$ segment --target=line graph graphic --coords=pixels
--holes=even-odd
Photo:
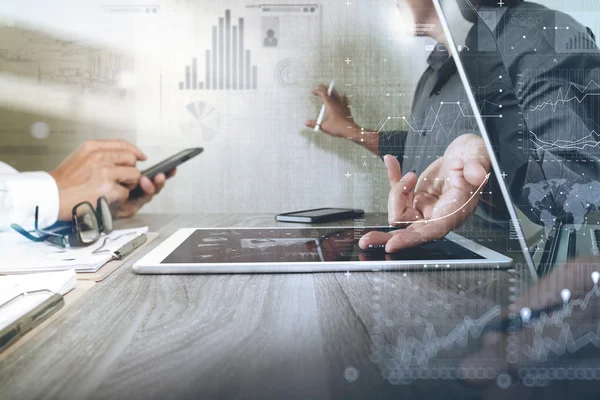
[[[537,37],[533,38],[526,36],[528,35],[523,35],[521,39],[515,43],[510,46],[510,50],[514,51],[515,49],[523,47],[537,51],[540,43],[543,39],[543,34],[539,33],[538,32]]]
[[[374,322],[371,333],[372,342],[370,360],[376,364],[381,371],[382,377],[394,385],[399,384],[406,385],[421,379],[455,379],[466,376],[494,379],[486,369],[484,376],[479,376],[479,371],[470,367],[462,368],[460,363],[464,356],[476,348],[477,341],[484,337],[490,324],[495,325],[502,314],[501,307],[497,302],[489,298],[490,290],[496,291],[492,284],[501,272],[497,270],[472,270],[457,280],[453,273],[447,274],[446,269],[435,265],[438,280],[407,274],[397,274],[383,273],[373,278],[373,303],[372,307]],[[414,299],[408,302],[397,298],[397,293],[404,290],[413,290]]]
[[[546,101],[538,105],[529,107],[531,111],[539,111],[543,110],[547,107],[551,107],[553,112],[555,112],[557,107],[571,102],[576,101],[580,104],[584,102],[588,96],[600,96],[600,92],[596,93],[586,93],[591,87],[600,90],[600,85],[596,81],[592,80],[587,85],[580,89],[577,85],[571,82],[563,95],[562,87],[558,89],[555,99]],[[570,95],[571,91],[575,93],[575,95]],[[581,96],[577,96],[578,92]]]
[[[537,134],[532,131],[530,131],[532,143],[540,150],[552,150],[556,149],[569,150],[584,150],[587,148],[595,148],[600,147],[600,141],[596,138],[600,138],[600,135],[594,130],[588,135],[579,139],[574,138],[570,140],[559,139],[554,141],[550,141],[539,138]]]
[[[455,346],[466,346],[470,338],[476,339],[480,337],[489,323],[501,314],[501,308],[496,306],[483,315],[478,319],[473,320],[468,316],[451,331],[445,336],[438,337],[433,324],[427,322],[423,336],[420,340],[414,337],[407,337],[403,334],[399,334],[397,342],[390,354],[398,362],[397,366],[402,369],[409,369],[415,365],[423,367],[428,365],[430,360],[436,357],[441,350],[448,350]]]
[[[600,289],[598,286],[599,273],[596,271],[591,274],[594,281],[594,287],[583,298],[570,301],[571,291],[565,288],[560,292],[564,303],[563,308],[554,312],[551,316],[543,313],[539,318],[533,321],[528,321],[526,326],[533,329],[536,333],[531,345],[526,344],[522,346],[522,352],[531,359],[541,362],[546,361],[549,354],[563,355],[567,352],[574,353],[580,350],[584,347],[590,344],[600,348],[600,321],[595,331],[589,331],[582,336],[575,338],[570,325],[564,321],[572,316],[576,307],[585,312],[590,306],[590,302],[594,299],[600,298]],[[543,337],[544,330],[550,326],[561,326],[560,333],[556,339],[549,336]],[[528,309],[526,308],[520,311],[522,315],[528,313]]]
[[[582,82],[580,75],[586,72],[582,70],[556,70],[553,76],[549,78],[547,84],[549,88],[555,88],[541,101],[537,104],[532,104],[523,109],[525,118],[529,126],[525,140],[531,145],[531,149],[546,151],[570,151],[574,154],[584,151],[600,148],[600,128],[595,118],[590,115],[591,110],[596,109],[600,94],[600,84],[598,79],[591,79],[595,74],[587,76],[586,80]],[[529,84],[539,80],[537,70],[528,70],[520,74],[518,84],[521,100]],[[566,118],[572,118],[570,124],[564,129],[548,129],[552,127],[546,122],[559,117]],[[539,129],[532,129],[537,125]]]
[[[479,194],[480,194],[483,188],[489,179],[491,173],[488,173],[483,181],[477,190],[473,191],[470,198],[460,207],[447,215],[441,217],[429,219],[427,220],[425,219],[409,221],[394,221],[395,224],[426,224],[446,219],[458,213],[462,210]]]
[[[502,316],[501,306],[494,306],[475,320],[467,315],[445,335],[440,335],[437,325],[426,321],[422,335],[410,335],[401,329],[394,344],[385,346],[385,354],[392,358],[386,362],[381,364],[385,375],[397,383],[409,383],[415,379],[428,379],[434,377],[441,379],[450,379],[458,377],[466,371],[459,370],[458,363],[455,370],[450,370],[447,365],[443,367],[444,375],[439,370],[434,376],[432,371],[438,370],[438,360],[443,361],[444,357],[440,358],[442,352],[450,352],[457,348],[469,348],[470,341],[479,339],[487,333],[492,326],[496,326],[498,318]],[[522,332],[533,333],[529,344],[523,343],[516,349],[526,357],[540,363],[547,362],[551,353],[559,356],[580,351],[586,346],[593,345],[600,349],[600,321],[593,317],[588,319],[594,326],[590,329],[583,325],[583,333],[576,334],[568,322],[578,310],[595,310],[593,301],[600,299],[600,289],[597,284],[600,279],[600,272],[594,271],[591,275],[594,287],[582,297],[573,300],[570,289],[564,288],[559,292],[564,304],[551,311],[534,313],[530,308],[524,307],[520,309],[521,322],[509,336]],[[495,378],[485,372],[478,378]],[[559,331],[553,330],[544,335],[546,329],[560,327]],[[505,355],[500,352],[497,357],[504,359]],[[532,314],[539,315],[532,319]],[[553,366],[545,366],[547,370]],[[498,328],[492,328],[493,333]]]
[[[404,122],[409,126],[410,130],[416,133],[431,133],[437,126],[447,137],[451,135],[459,119],[464,118],[474,118],[474,115],[470,114],[467,106],[459,101],[455,102],[440,102],[440,103],[437,109],[431,107],[427,113],[426,116],[424,125],[428,125],[428,128],[418,128],[415,124],[410,122],[406,116],[397,116],[395,117],[389,116],[376,131],[365,131],[365,134],[378,134],[383,133],[386,126],[390,121],[396,120],[400,120]],[[442,109],[449,108],[459,108],[452,123],[448,123],[447,121],[441,121]],[[484,115],[481,117],[490,118],[502,118],[503,114],[499,114],[495,115]],[[473,129],[477,128],[473,119]]]

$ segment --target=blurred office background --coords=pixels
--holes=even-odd
[[[337,90],[347,95],[357,124],[378,130],[389,116],[408,115],[416,82],[424,70],[431,40],[405,36],[408,18],[397,9],[395,0],[323,0],[316,2],[281,0],[274,2],[227,0],[80,1],[70,0],[3,0],[0,4],[0,159],[21,170],[51,170],[86,139],[123,138],[135,143],[150,157],[142,169],[184,148],[202,146],[205,153],[182,166],[165,191],[143,210],[147,212],[279,212],[325,206],[362,208],[367,211],[386,212],[388,183],[382,161],[357,145],[303,128],[304,121],[317,116],[321,103],[309,93],[317,85],[335,79]],[[563,0],[545,0],[542,4],[567,11],[596,31],[600,16],[584,8],[595,1],[577,1],[567,10]],[[230,57],[218,58],[221,23],[225,54],[229,43]],[[386,125],[386,129],[405,129],[399,121]],[[230,72],[229,79],[219,77],[221,69]]]

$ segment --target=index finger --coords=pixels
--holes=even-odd
[[[319,84],[316,89],[313,90],[313,93],[317,95],[327,95],[327,88],[325,85],[321,84]]]
[[[320,86],[316,89],[312,91],[313,95],[318,96],[320,97],[322,102],[325,103],[326,106],[330,106],[334,101],[335,103],[335,99],[333,96],[329,96],[327,93],[327,88],[322,85],[318,85]]]
[[[343,98],[336,89],[333,89],[330,97],[334,98],[337,101],[341,103],[343,103],[344,99]]]
[[[137,158],[136,155],[131,152],[127,151],[118,150],[116,151],[109,151],[104,155],[105,161],[112,165],[125,166],[130,166],[132,167],[136,165]]]
[[[115,182],[120,183],[125,185],[135,187],[139,183],[141,176],[140,172],[137,168],[124,166],[117,166],[109,169],[110,178]]]
[[[99,150],[112,151],[127,151],[133,153],[136,157],[137,160],[144,160],[148,157],[136,146],[124,140],[95,140],[85,144],[90,150],[95,151]]]
[[[416,247],[428,242],[445,237],[451,231],[449,224],[441,221],[421,223],[411,225],[405,229],[393,232],[395,233],[389,240],[386,245],[386,252],[391,253],[407,248]]]
[[[360,238],[359,243],[359,247],[362,249],[367,249],[371,248],[385,245],[391,238],[394,234],[387,232],[375,231],[371,231]]]
[[[178,169],[174,168],[170,170],[165,174],[167,179],[172,177],[176,175],[177,170]]]
[[[388,178],[390,183],[390,187],[392,188],[401,180],[402,176],[400,163],[396,158],[389,154],[384,156],[384,162],[386,166]]]

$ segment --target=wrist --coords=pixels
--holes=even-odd
[[[361,133],[363,132],[362,128],[353,122],[347,126],[346,129],[345,133],[341,136],[346,138],[356,143],[360,144],[361,137]]]
[[[59,189],[60,190],[62,186],[62,183],[60,178],[60,174],[55,170],[49,172],[48,173],[53,179],[55,181],[56,185]]]
[[[355,143],[365,148],[375,154],[379,156],[379,133],[368,129],[361,128],[356,126],[355,134],[352,136],[351,140]]]

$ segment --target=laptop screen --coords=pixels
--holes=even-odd
[[[600,71],[595,64],[600,57],[591,32],[573,18],[540,5],[524,2],[512,7],[474,7],[470,0],[436,1],[440,18],[450,34],[448,47],[460,55],[454,58],[459,74],[462,68],[467,95],[472,94],[472,100],[464,106],[481,118],[480,134],[486,134],[496,162],[493,169],[500,188],[514,215],[511,237],[518,240],[531,266],[541,275],[557,262],[562,262],[579,255],[594,254],[594,228],[587,227],[588,217],[600,204],[600,146],[597,123],[600,119],[600,87],[591,82],[600,82]],[[554,29],[559,25],[570,29]]]

